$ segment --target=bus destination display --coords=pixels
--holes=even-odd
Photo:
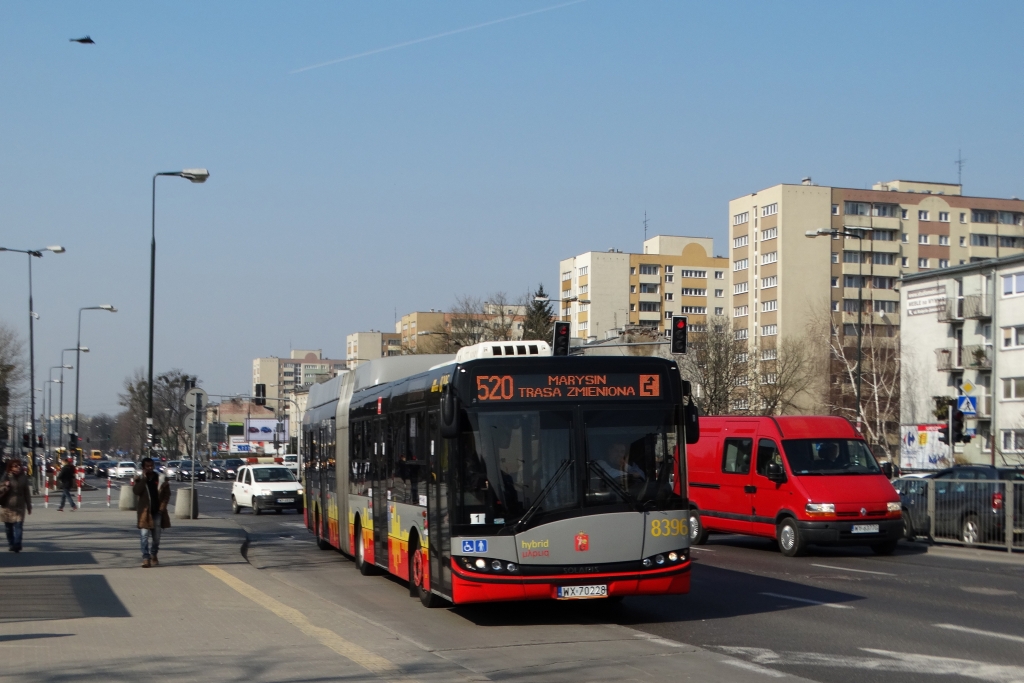
[[[603,373],[599,374],[576,374],[476,375],[474,398],[482,402],[546,400],[613,399],[662,398],[662,378],[660,374],[626,373]]]

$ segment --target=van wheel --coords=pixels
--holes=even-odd
[[[802,536],[796,523],[792,518],[784,518],[777,526],[777,539],[780,550],[782,554],[788,557],[800,556],[805,552],[806,542]]]
[[[891,555],[896,549],[898,541],[893,540],[881,543],[873,544],[870,546],[873,552],[877,555]]]
[[[239,514],[241,508],[238,504],[234,496],[232,494],[231,501],[231,507],[233,514]]]
[[[970,514],[963,519],[961,530],[961,540],[968,545],[973,545],[981,541],[981,536],[977,516]]]
[[[357,518],[355,526],[355,561],[357,568],[362,575],[367,576],[374,574],[373,567],[365,559],[365,549],[361,524],[361,520]]]
[[[689,535],[690,545],[702,545],[706,543],[708,538],[709,532],[703,526],[699,513],[696,509],[691,508],[689,515],[689,525],[690,523]]]

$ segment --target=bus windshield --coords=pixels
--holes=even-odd
[[[879,474],[881,470],[864,441],[853,439],[799,439],[783,441],[783,448],[790,467],[794,475],[836,475],[859,474]]]
[[[578,503],[577,481],[572,446],[572,419],[569,411],[525,411],[493,412],[470,412],[471,431],[463,433],[461,446],[462,456],[461,479],[463,523],[510,525],[521,521],[525,523],[539,514],[576,507]]]
[[[663,504],[673,495],[674,464],[678,451],[676,432],[672,418],[672,410],[641,410],[589,411],[585,413],[586,447],[587,464],[585,502],[587,506],[615,504],[626,504],[639,508],[649,507],[652,503]]]

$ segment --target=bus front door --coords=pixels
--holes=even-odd
[[[428,527],[429,567],[430,587],[446,595],[451,596],[450,543],[450,527],[448,511],[447,452],[447,443],[439,437],[439,411],[432,411],[427,414],[427,461]]]

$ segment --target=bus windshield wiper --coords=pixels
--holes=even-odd
[[[536,512],[540,509],[540,506],[546,496],[558,481],[568,468],[572,462],[571,458],[563,461],[558,469],[547,484],[542,490],[534,503],[513,526],[513,533],[515,533],[521,528],[525,526]]]
[[[594,470],[599,476],[603,480],[631,506],[639,511],[636,502],[628,492],[606,472],[599,467],[595,461],[591,461],[587,467]]]

